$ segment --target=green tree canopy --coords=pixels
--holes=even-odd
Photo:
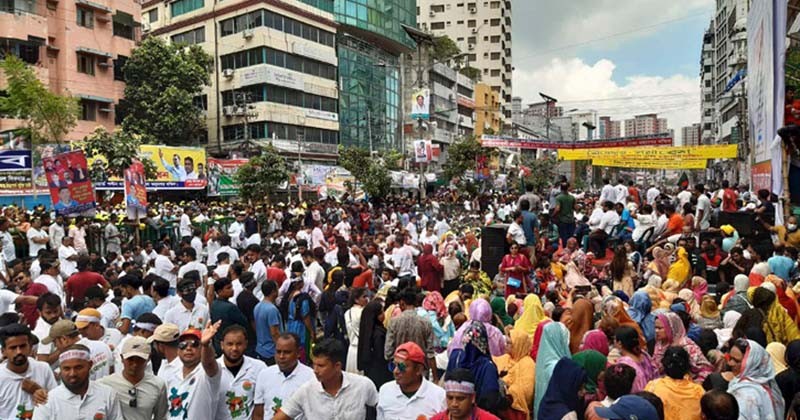
[[[209,85],[209,76],[213,59],[197,45],[187,46],[169,43],[158,37],[147,37],[139,47],[134,50],[123,69],[126,83],[124,100],[119,107],[123,117],[123,126],[125,130],[142,136],[142,141],[147,144],[157,144],[180,145],[195,143],[205,126],[202,110],[193,104],[193,99],[201,94],[204,86]]]
[[[141,136],[130,134],[122,130],[116,130],[111,134],[104,127],[99,127],[77,145],[83,149],[87,157],[100,156],[105,159],[106,165],[100,172],[93,167],[90,174],[93,181],[98,182],[111,177],[123,177],[124,171],[130,166],[134,159],[138,159],[143,163],[146,178],[155,179],[157,170],[153,161],[149,158],[145,158],[140,154]]]
[[[476,165],[476,159],[479,154],[492,151],[492,149],[483,149],[479,141],[473,136],[469,136],[455,142],[448,147],[448,157],[443,167],[445,178],[448,180],[458,176],[463,176],[464,172],[468,170],[474,170]]]
[[[481,80],[481,71],[478,69],[474,67],[468,66],[466,66],[459,70],[461,74],[476,82]]]
[[[455,57],[461,53],[461,51],[455,42],[451,38],[446,35],[435,38],[434,41],[432,55],[434,59],[439,62],[445,62]]]
[[[535,158],[524,157],[522,160],[522,165],[527,166],[530,170],[530,175],[524,178],[525,185],[534,185],[534,191],[543,191],[552,185],[557,175],[557,170],[559,162],[556,156],[551,154],[544,154],[546,155]]]
[[[0,68],[4,73],[7,81],[6,96],[0,98],[0,114],[8,115],[25,120],[33,143],[61,142],[64,138],[75,125],[80,114],[79,99],[68,96],[64,96],[51,92],[37,77],[32,68],[13,55],[9,55],[4,59],[0,61]]]
[[[240,195],[246,200],[263,200],[275,191],[279,185],[289,180],[289,171],[285,160],[272,145],[264,148],[261,154],[252,158],[244,165],[240,167],[235,175],[236,182],[240,184]]]
[[[381,160],[371,158],[368,150],[356,147],[347,147],[339,146],[339,157],[338,161],[339,165],[348,170],[361,185],[365,192],[371,197],[381,197],[385,195],[390,191],[391,185],[391,181],[387,167]]]

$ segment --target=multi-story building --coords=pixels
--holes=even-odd
[[[467,54],[467,64],[481,71],[481,80],[488,85],[499,94],[505,118],[511,119],[512,86],[511,19],[511,0],[468,1],[460,0],[418,0],[417,15],[420,29],[438,36],[446,35],[456,42],[462,52]]]
[[[611,117],[607,116],[603,116],[599,118],[598,127],[598,139],[604,139],[617,138],[622,137],[621,121],[614,121]]]
[[[521,111],[527,116],[549,117],[551,118],[560,117],[564,115],[563,107],[557,106],[555,102],[538,102],[527,105],[529,106]]]
[[[701,144],[701,140],[702,126],[700,123],[695,123],[690,126],[682,127],[681,131],[682,133],[682,146],[696,146]]]
[[[81,115],[75,128],[66,135],[66,140],[81,140],[98,126],[102,126],[111,131],[115,126],[115,106],[123,96],[124,90],[122,67],[140,35],[139,27],[140,7],[138,2],[131,0],[78,0],[71,2],[52,0],[38,1],[16,0],[0,0],[0,56],[11,54],[32,66],[38,78],[53,92],[64,95],[71,95],[80,99]],[[0,131],[18,128],[23,125],[23,121],[0,117]],[[6,82],[0,77],[0,95]]]
[[[744,104],[746,94],[744,81],[735,81],[739,73],[746,68],[747,54],[747,31],[746,24],[750,0],[718,0],[717,5],[713,35],[714,50],[712,71],[713,75],[714,119],[714,126],[716,130],[715,143],[739,143],[743,138],[741,131],[747,123],[745,120],[740,123],[740,116],[745,115],[746,111]]]
[[[206,109],[209,151],[235,150],[248,141],[268,140],[281,152],[294,156],[301,154],[305,160],[332,160],[336,158],[339,139],[339,100],[337,80],[336,29],[333,13],[333,0],[277,0],[266,3],[243,0],[229,0],[224,3],[202,0],[179,0],[169,3],[157,0],[143,2],[142,11],[144,26],[150,36],[159,36],[176,43],[197,44],[214,57],[215,67],[209,85],[198,102]]]
[[[715,45],[714,38],[714,21],[712,20],[710,25],[704,35],[700,66],[701,94],[701,125],[700,144],[713,144],[715,141],[715,120],[714,116],[715,98],[714,73],[714,49]]]
[[[380,2],[367,2],[363,0],[336,0],[334,12],[338,28],[337,50],[339,59],[341,144],[366,148],[371,147],[375,150],[395,149],[402,150],[403,100],[402,71],[399,58],[401,54],[410,53],[416,48],[416,44],[403,28],[416,28],[416,0],[384,0]]]
[[[625,119],[625,136],[629,137],[636,136],[660,134],[669,132],[667,119],[663,118],[658,118],[658,114],[645,114],[636,116],[632,119]]]
[[[474,134],[479,137],[488,132],[495,134],[499,134],[503,126],[503,117],[500,107],[500,95],[487,84],[480,82],[475,85],[475,115]]]

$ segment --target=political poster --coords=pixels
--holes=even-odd
[[[225,159],[207,158],[208,185],[208,196],[235,196],[239,194],[240,185],[235,181],[235,175],[239,168],[249,160],[245,159]]]
[[[94,191],[89,175],[87,161],[82,151],[72,151],[43,159],[44,171],[54,208],[57,214],[68,216],[81,214],[93,210],[96,206]]]
[[[23,129],[14,129],[12,130],[0,131],[0,150],[31,150],[31,142]]]
[[[155,179],[146,179],[146,186],[148,190],[197,190],[206,188],[208,175],[206,164],[206,153],[204,148],[174,147],[155,145],[141,145],[140,150],[140,159],[151,159],[155,165],[157,174]],[[120,178],[107,176],[105,170],[107,164],[104,157],[99,156],[87,158],[92,172],[101,175],[96,180],[95,187],[99,190],[124,190],[124,181]]]
[[[414,140],[414,146],[415,162],[420,163],[426,163],[430,161],[432,157],[431,142],[424,140]]]
[[[32,170],[32,154],[31,150],[0,150],[0,195],[7,196],[26,195],[33,193]]]
[[[415,120],[428,120],[430,117],[430,89],[421,89],[413,93],[411,100],[412,105],[411,118]]]
[[[140,161],[136,160],[124,171],[124,189],[126,207],[130,216],[133,209],[134,219],[138,218],[134,215],[137,213],[145,214],[148,206],[146,185],[144,165]]]

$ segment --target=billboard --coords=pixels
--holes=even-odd
[[[411,100],[412,105],[411,118],[414,119],[419,119],[428,120],[430,116],[430,89],[421,89],[413,93]]]
[[[74,151],[43,159],[44,171],[54,208],[58,215],[77,215],[94,209],[96,205],[92,184],[89,177],[87,161],[82,151]]]
[[[0,195],[7,195],[11,196],[31,194],[33,192],[32,171],[32,154],[31,150],[0,150]]]
[[[131,209],[145,214],[148,205],[147,196],[144,165],[139,161],[135,160],[124,173],[124,187],[126,208],[131,211]]]
[[[426,163],[432,160],[432,147],[430,141],[422,140],[414,140],[414,148],[415,162],[420,163]]]
[[[235,175],[239,168],[246,163],[249,159],[225,159],[207,158],[208,180],[208,196],[233,196],[238,195],[240,186],[235,180]]]
[[[180,147],[175,147],[155,145],[141,145],[140,150],[140,157],[150,159],[154,162],[157,172],[156,179],[146,179],[146,187],[151,190],[195,190],[204,189],[207,184],[206,153],[204,148]],[[102,178],[96,182],[96,189],[101,190],[124,190],[123,180],[116,177],[106,177],[104,170],[106,163],[103,157],[96,156],[88,159],[92,172],[102,173]]]

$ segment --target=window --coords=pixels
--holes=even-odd
[[[491,59],[494,60],[499,60],[500,58],[500,53],[498,52],[492,52],[491,55]]]
[[[158,19],[158,8],[154,9],[153,9],[146,12],[148,16],[148,21],[151,23],[153,23],[157,21]]]
[[[431,5],[431,11],[437,13],[441,13],[445,11],[445,6],[443,5]]]
[[[176,44],[182,43],[180,44],[192,45],[200,43],[205,42],[205,26],[200,27],[181,33],[172,36],[171,41]]]
[[[477,38],[473,36],[467,39],[467,43],[470,44],[476,44],[477,42]]]
[[[207,95],[203,95],[197,96],[193,98],[193,105],[199,109],[203,110],[207,110],[208,108],[208,100]]]
[[[500,1],[494,1],[490,2],[490,9],[499,9],[500,7]]]
[[[502,38],[498,35],[494,36],[491,36],[490,41],[492,43],[499,43],[501,39]]]
[[[441,30],[445,28],[445,23],[443,22],[432,22],[431,25],[431,30]]]
[[[30,36],[28,42],[15,39],[4,38],[0,38],[0,58],[7,54],[16,56],[26,63],[31,64],[37,64],[39,61],[39,46],[43,44],[43,42],[39,43],[33,42]]]
[[[124,81],[124,65],[126,64],[128,57],[124,56],[119,56],[113,60],[114,72],[114,80]]]
[[[490,24],[490,26],[495,27],[500,25],[501,19],[491,19]]]
[[[471,28],[475,28],[476,26],[476,20],[468,20],[467,23],[467,27]]]
[[[77,54],[78,66],[78,72],[90,75],[95,75],[95,59],[92,55],[82,54]]]
[[[117,36],[132,40],[134,39],[134,27],[135,23],[132,15],[122,12],[118,11],[113,17],[113,34]]]
[[[468,54],[467,57],[467,61],[471,62],[475,62],[477,59],[477,58],[476,54]]]
[[[83,99],[85,100],[81,100],[81,120],[90,121],[96,121],[97,117],[97,112],[98,106],[97,102],[92,101]]]
[[[490,73],[492,77],[499,77],[500,75],[500,70],[498,69],[492,69]]]
[[[458,25],[463,25],[464,23],[464,21],[462,20],[460,20],[458,21],[457,22]]]
[[[711,86],[711,80],[706,80],[705,83],[705,87],[710,88]]]
[[[177,0],[177,1],[170,3],[171,16],[175,17],[204,7],[204,0]]]
[[[293,70],[307,74],[332,80],[336,80],[336,68],[332,65],[301,56],[287,53],[267,47],[259,47],[221,56],[220,59],[222,69],[236,69],[265,63],[268,64]]]
[[[246,29],[252,29],[260,27],[267,27],[293,35],[331,47],[335,46],[335,35],[332,33],[265,9],[261,9],[245,14],[224,20],[220,22],[220,32],[223,37],[235,34],[243,31]]]
[[[89,28],[93,28],[94,24],[94,12],[91,10],[79,7],[76,7],[76,16],[77,24],[84,27]]]

